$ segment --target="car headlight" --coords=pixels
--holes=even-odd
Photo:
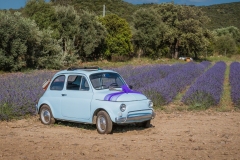
[[[126,109],[126,105],[125,104],[121,104],[120,107],[120,109],[123,113]]]
[[[153,108],[153,102],[151,101],[149,101],[149,108]]]

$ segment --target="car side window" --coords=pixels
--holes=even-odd
[[[89,85],[85,77],[82,77],[81,86],[80,90],[87,91],[89,90]]]
[[[65,78],[65,76],[63,75],[56,77],[53,81],[50,86],[50,90],[62,90],[64,86]]]
[[[82,78],[82,76],[74,75],[69,75],[68,77],[67,86],[67,90],[79,90],[80,89],[80,85]]]
[[[67,86],[67,90],[78,90],[87,91],[89,90],[89,86],[87,81],[85,77],[77,75],[69,75],[68,77]]]

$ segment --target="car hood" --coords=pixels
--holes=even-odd
[[[99,92],[94,95],[95,99],[99,100],[110,101],[133,101],[146,100],[147,98],[147,97],[139,92],[134,91],[123,85],[122,90],[106,90]]]

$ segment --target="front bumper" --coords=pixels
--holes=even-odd
[[[152,113],[140,113],[128,114],[127,117],[121,117],[123,116],[117,117],[115,118],[115,122],[118,123],[130,123],[137,122],[141,122],[153,119],[155,118],[156,114],[153,110]]]

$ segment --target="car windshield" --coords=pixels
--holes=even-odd
[[[115,88],[121,88],[121,86],[125,84],[122,78],[119,74],[110,72],[107,72],[103,73],[98,73],[90,75],[90,79],[93,86],[96,90],[108,89]]]

